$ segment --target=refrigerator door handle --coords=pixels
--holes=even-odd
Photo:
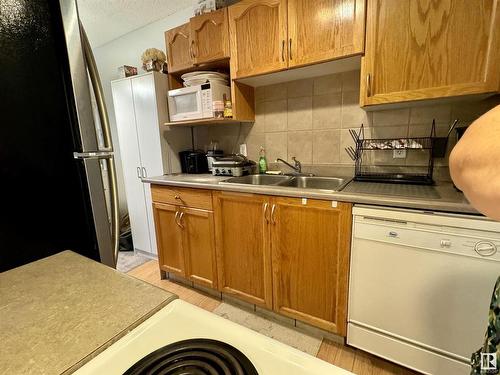
[[[83,51],[85,60],[87,64],[90,79],[96,100],[98,112],[102,127],[103,132],[104,150],[110,154],[105,159],[108,172],[111,202],[111,234],[113,245],[113,255],[115,267],[118,259],[120,222],[119,215],[119,207],[116,171],[114,159],[110,126],[103,92],[99,75],[93,54],[85,31],[80,22],[80,27]]]
[[[73,154],[75,159],[108,159],[112,157],[113,157],[113,152],[98,150],[100,151],[90,152],[74,152]]]

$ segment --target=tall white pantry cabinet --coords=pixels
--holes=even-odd
[[[168,117],[167,102],[167,75],[156,72],[152,72],[142,75],[117,80],[111,82],[115,115],[118,133],[118,139],[121,155],[128,209],[131,223],[132,235],[135,250],[152,254],[157,254],[157,249],[152,207],[150,184],[141,182],[141,178],[162,175],[169,172],[169,158],[168,146],[165,139],[160,130],[162,124],[166,122]]]

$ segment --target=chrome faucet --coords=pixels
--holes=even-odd
[[[292,165],[286,161],[280,158],[277,158],[275,162],[277,162],[275,163],[281,162],[293,169],[296,173],[301,174],[302,172],[302,167],[300,161],[299,161],[294,157],[292,157],[293,162],[294,160],[294,165]]]

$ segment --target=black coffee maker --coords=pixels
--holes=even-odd
[[[180,161],[182,173],[195,174],[208,173],[208,166],[206,154],[204,152],[195,150],[187,150],[179,152]]]

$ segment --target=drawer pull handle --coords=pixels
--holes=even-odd
[[[271,214],[271,220],[272,224],[276,224],[275,214],[276,206],[275,204],[272,205]]]
[[[174,198],[174,199],[179,200],[180,200],[180,196],[179,195],[175,195]]]
[[[388,233],[389,237],[396,238],[398,237],[398,233],[393,231],[392,231]]]

